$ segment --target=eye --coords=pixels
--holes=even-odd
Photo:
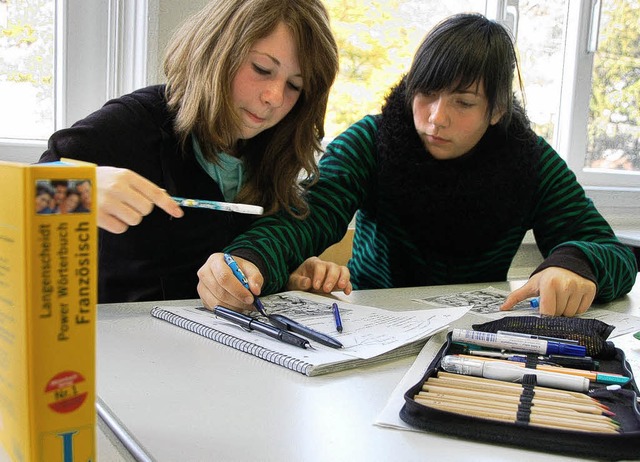
[[[291,82],[287,82],[287,84],[293,91],[300,92],[301,90],[301,86],[295,84]]]
[[[252,66],[255,72],[261,75],[269,75],[271,72],[267,69],[265,69],[261,67],[254,63],[253,62]]]
[[[475,105],[474,103],[463,100],[459,100],[458,103],[461,107],[466,108],[470,108],[474,106]]]

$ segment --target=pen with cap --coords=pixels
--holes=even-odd
[[[308,340],[292,333],[287,330],[276,327],[259,321],[251,317],[221,306],[217,306],[212,310],[216,316],[236,324],[245,329],[258,331],[268,336],[289,344],[303,348],[310,348]]]
[[[533,338],[529,338],[518,335],[512,335],[504,332],[500,334],[462,329],[453,329],[452,336],[452,341],[472,344],[487,347],[518,352],[528,352],[546,355],[557,354],[582,357],[586,356],[586,348],[585,346]]]
[[[284,330],[288,330],[297,334],[301,335],[324,345],[334,348],[342,348],[343,344],[329,335],[322,333],[280,314],[270,314],[268,317],[269,321],[275,326]]]

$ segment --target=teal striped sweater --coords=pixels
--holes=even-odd
[[[483,210],[483,203],[473,204],[476,191],[467,195],[472,205],[464,206],[465,183],[455,184],[455,191],[444,191],[454,182],[449,179],[434,190],[420,192],[421,179],[407,179],[406,188],[386,181],[395,175],[380,155],[379,116],[366,116],[334,140],[319,163],[320,180],[306,193],[311,215],[305,220],[297,220],[284,214],[260,218],[225,250],[257,263],[265,278],[264,294],[284,290],[290,272],[309,256],[317,255],[342,238],[355,213],[356,219],[352,258],[348,264],[355,289],[365,289],[496,281],[506,280],[508,269],[528,229],[532,229],[538,246],[545,260],[538,270],[548,266],[564,267],[593,280],[597,285],[597,301],[608,301],[628,292],[634,284],[637,271],[634,255],[620,243],[559,155],[539,136],[532,144],[538,155],[532,156],[535,181],[531,192],[517,197],[516,209],[493,211],[496,216],[507,215],[497,230],[475,231],[484,229],[481,220],[491,221],[492,210]],[[507,194],[489,191],[488,195],[504,195],[492,201],[498,203],[509,198]],[[402,173],[408,177],[421,168],[419,163]],[[434,204],[442,209],[430,216],[430,207]],[[395,199],[392,188],[403,190]],[[403,155],[401,146],[391,156]],[[418,202],[407,210],[406,202]],[[452,208],[461,207],[465,210],[448,210],[448,203]]]

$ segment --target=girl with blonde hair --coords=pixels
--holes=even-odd
[[[110,101],[88,117],[52,135],[41,163],[65,157],[97,163],[98,224],[100,228],[99,271],[99,302],[197,298],[197,270],[214,251],[219,251],[252,222],[253,215],[180,207],[171,196],[228,202],[240,202],[261,206],[267,215],[282,211],[298,219],[308,214],[299,177],[316,177],[315,155],[320,151],[328,95],[338,69],[338,53],[325,8],[320,0],[214,0],[186,21],[171,40],[163,64],[168,83],[144,88]]]

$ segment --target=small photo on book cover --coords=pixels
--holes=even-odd
[[[58,214],[71,214],[90,213],[92,205],[92,183],[90,179],[40,179],[35,182],[34,192],[35,202],[35,210],[37,215]]]

